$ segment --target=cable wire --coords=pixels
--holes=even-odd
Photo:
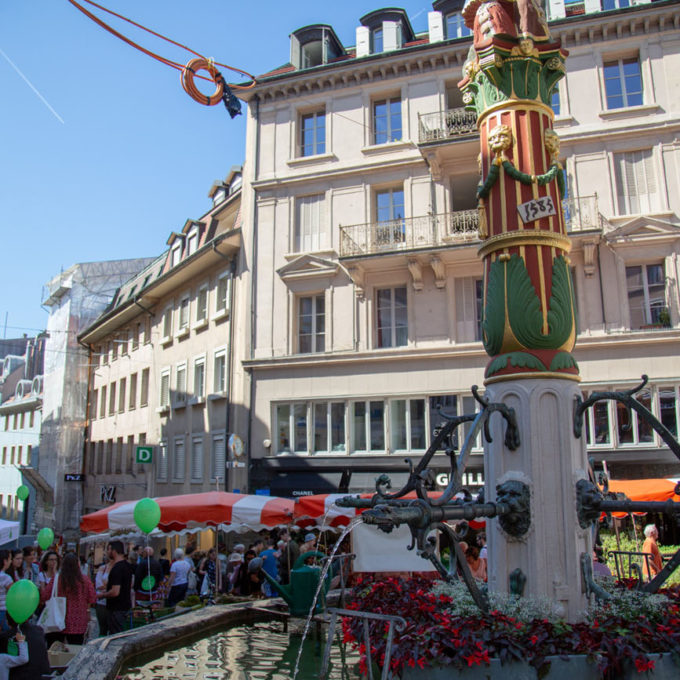
[[[171,39],[146,27],[91,0],[80,0],[98,9],[129,23],[134,26],[193,54],[195,58],[190,60],[186,66],[166,58],[144,47],[125,36],[74,0],[67,0],[75,7],[102,28],[132,47],[163,64],[180,71],[182,85],[186,92],[196,101],[202,104],[212,106],[223,100],[232,118],[241,110],[230,89],[241,90],[248,90],[256,85],[256,78],[244,70],[209,59],[185,45]],[[227,84],[221,73],[217,70],[216,65],[225,68],[249,78],[251,82],[247,85]],[[216,91],[211,95],[205,95],[194,85],[194,77],[216,84]],[[210,77],[199,75],[197,71],[206,71]]]

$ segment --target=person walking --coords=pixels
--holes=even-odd
[[[36,550],[30,546],[23,547],[23,578],[29,580],[37,585],[38,583],[38,578],[40,571],[37,562]]]
[[[108,555],[104,554],[103,560],[95,575],[95,586],[96,592],[100,594],[95,604],[95,612],[99,627],[99,635],[104,636],[108,634],[108,613],[106,605],[106,600],[101,594],[108,589],[108,579],[110,570],[112,566],[112,562],[108,559]]]
[[[162,569],[159,561],[154,556],[154,551],[152,547],[145,547],[142,555],[142,559],[138,564],[135,571],[134,578],[135,598],[137,602],[153,600],[158,589],[161,584],[163,577]],[[143,581],[149,576],[153,577],[153,582],[149,588]]]
[[[40,561],[40,570],[38,576],[37,585],[41,592],[47,584],[51,582],[58,571],[60,566],[60,559],[57,553],[54,551],[49,550],[44,553]]]
[[[100,596],[106,601],[108,633],[116,633],[123,631],[125,627],[126,617],[131,607],[131,591],[132,573],[125,558],[123,544],[120,540],[110,541],[107,547],[107,552],[109,560],[112,564],[109,574],[106,589]]]
[[[9,625],[7,621],[6,600],[7,591],[13,584],[13,579],[6,572],[11,563],[11,555],[10,551],[4,549],[0,551],[0,632],[4,632],[9,630]]]
[[[266,549],[261,552],[259,556],[262,558],[263,562],[262,568],[268,575],[276,581],[279,581],[278,566],[278,560],[281,553],[275,548],[273,540],[269,539],[267,543]],[[263,586],[265,595],[269,597],[273,597],[277,595],[277,593],[268,581],[265,581]]]
[[[91,580],[83,575],[80,569],[80,562],[77,554],[69,552],[65,555],[59,572],[56,578],[46,585],[41,596],[42,605],[46,603],[52,595],[54,589],[56,586],[56,596],[66,597],[66,605],[65,626],[63,631],[46,634],[48,645],[57,640],[74,644],[82,645],[90,618],[89,611],[96,601],[96,593]]]
[[[183,600],[187,593],[188,576],[192,568],[189,563],[185,558],[184,552],[181,548],[177,548],[174,553],[175,559],[171,566],[168,584],[171,588],[168,597],[167,606],[171,607]]]
[[[645,540],[641,551],[650,555],[652,557],[643,559],[643,574],[646,579],[650,580],[662,570],[663,566],[662,558],[657,543],[659,535],[657,527],[653,524],[648,524],[644,529]]]
[[[201,596],[206,593],[214,593],[217,585],[217,569],[218,569],[216,548],[210,548],[206,556],[201,560],[198,569]],[[207,577],[207,583],[204,582]]]

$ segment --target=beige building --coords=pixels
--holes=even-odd
[[[376,472],[389,471],[397,484],[406,477],[405,457],[418,458],[428,447],[443,410],[449,414],[475,411],[469,386],[482,383],[487,357],[480,342],[481,280],[476,205],[478,133],[456,87],[471,41],[460,17],[461,1],[437,0],[428,17],[428,34],[415,35],[404,10],[378,10],[359,19],[355,47],[344,47],[330,25],[307,26],[291,34],[291,64],[258,78],[258,85],[242,94],[249,104],[243,199],[243,246],[253,265],[251,325],[241,328],[247,350],[243,364],[253,383],[240,394],[250,410],[250,491],[269,489],[273,495],[299,495],[322,491],[370,490]],[[571,229],[580,332],[576,348],[584,391],[630,388],[646,373],[651,381],[639,397],[677,435],[680,325],[678,292],[680,127],[678,2],[665,1],[619,9],[586,2],[582,12],[559,0],[551,4],[551,29],[570,51],[567,76],[552,99],[568,188],[565,210]],[[649,428],[612,403],[601,402],[588,414],[588,451],[618,477],[677,475],[680,465]],[[480,441],[466,477],[472,485],[483,481]],[[436,456],[437,485],[445,484],[448,460],[443,452]]]
[[[246,429],[245,416],[240,405],[231,401],[232,390],[243,382],[231,353],[240,351],[240,338],[235,336],[234,310],[244,303],[239,289],[241,236],[241,167],[233,168],[224,182],[213,185],[210,194],[214,207],[197,220],[188,220],[178,232],[172,232],[167,242],[168,250],[119,289],[108,309],[78,338],[91,350],[92,366],[90,379],[85,513],[116,501],[133,500],[148,495],[161,496],[205,491],[224,487],[229,435],[236,428]],[[137,446],[153,446],[153,462],[137,462]],[[245,469],[233,468],[234,476],[229,482],[232,487],[245,484]]]

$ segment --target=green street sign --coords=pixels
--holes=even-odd
[[[152,463],[153,457],[153,446],[136,446],[136,462],[140,464]]]

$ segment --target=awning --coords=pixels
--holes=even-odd
[[[12,521],[4,520],[0,519],[0,545],[16,540],[19,536],[20,532],[20,523]]]
[[[177,532],[185,529],[215,527],[228,531],[256,531],[292,523],[294,501],[289,499],[215,491],[204,493],[162,497],[156,498],[161,510],[161,519],[157,528],[164,533]],[[82,532],[134,531],[136,527],[133,515],[137,501],[120,502],[82,517],[80,527]]]
[[[609,480],[609,491],[625,494],[631,501],[660,501],[664,502],[671,499],[675,502],[680,502],[680,496],[674,494],[675,487],[680,478],[660,478],[625,480]],[[627,516],[628,513],[616,512],[618,513],[612,513],[614,517],[622,518]]]

